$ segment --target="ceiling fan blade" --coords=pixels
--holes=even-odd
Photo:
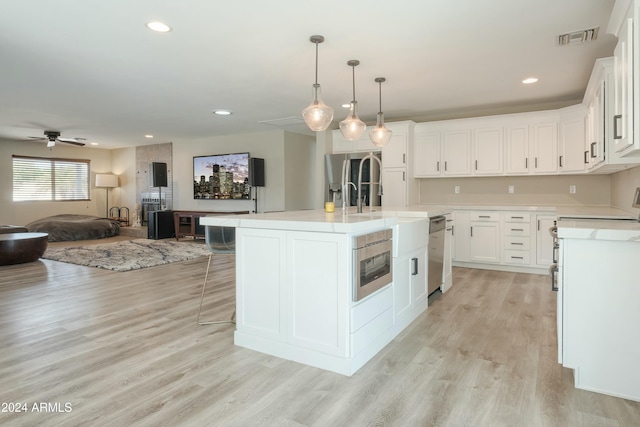
[[[83,146],[87,145],[85,143],[76,141],[77,140],[65,138],[65,139],[58,138],[57,141],[68,144],[79,146]]]

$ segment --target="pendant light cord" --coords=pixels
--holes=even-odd
[[[355,104],[355,65],[352,65],[352,70],[353,94],[353,101]]]
[[[379,82],[379,113],[382,113],[381,100],[381,83],[383,82],[379,81],[378,84]]]
[[[315,42],[316,49],[315,68],[315,83],[317,86],[318,82],[318,41]]]

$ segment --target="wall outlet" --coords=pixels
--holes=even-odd
[[[514,185],[509,185],[508,190],[509,193],[512,194],[514,193]]]
[[[575,185],[571,185],[570,184],[569,189],[570,194],[575,194],[576,192],[576,187]]]
[[[457,186],[457,184],[454,188],[454,192],[455,194],[459,194],[460,192],[460,186]]]

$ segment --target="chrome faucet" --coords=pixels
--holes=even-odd
[[[350,198],[350,189],[349,185],[353,186],[357,192],[357,187],[353,182],[349,181],[350,171],[350,161],[347,159],[343,161],[341,190],[342,202],[342,212],[346,214],[348,206],[347,202]]]
[[[376,156],[372,153],[369,154],[360,160],[358,175],[357,196],[357,212],[362,214],[362,200],[361,196],[362,182],[362,171],[364,162],[368,159],[375,159],[378,163],[380,168],[379,181],[375,182],[371,181],[373,173],[373,168],[370,168],[370,182],[366,183],[370,185],[377,184],[379,187],[378,196],[382,196],[383,192],[382,181],[382,167],[381,160]]]

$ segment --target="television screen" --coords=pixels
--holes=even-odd
[[[193,157],[194,186],[194,199],[210,199],[214,200],[227,199],[250,199],[249,172],[249,153],[236,153],[229,154],[202,156]]]

